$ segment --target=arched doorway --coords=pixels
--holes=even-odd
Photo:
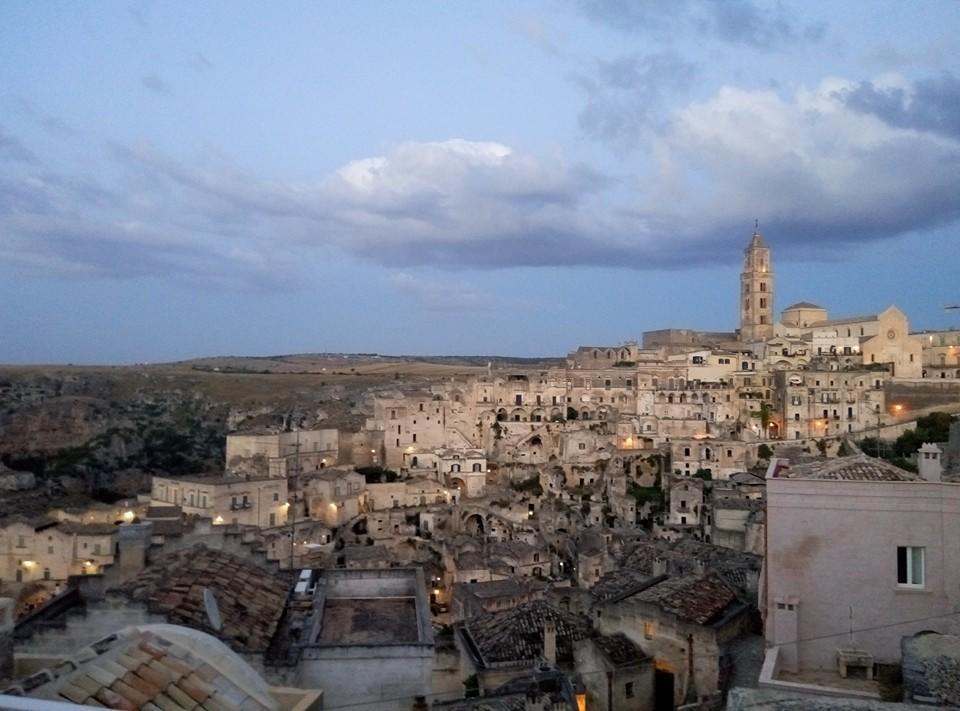
[[[485,525],[483,519],[479,514],[475,513],[467,516],[464,522],[464,531],[470,535],[477,536],[484,535],[485,531]]]

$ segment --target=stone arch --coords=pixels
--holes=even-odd
[[[467,514],[464,520],[464,531],[470,535],[484,535],[486,531],[486,524],[483,517],[477,512]]]

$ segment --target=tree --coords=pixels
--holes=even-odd
[[[758,459],[768,460],[774,455],[774,451],[772,447],[764,443],[759,445],[757,452]]]
[[[771,420],[772,407],[766,402],[762,402],[760,406],[760,417],[763,436],[766,437]]]

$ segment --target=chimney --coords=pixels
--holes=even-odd
[[[11,680],[14,672],[14,630],[16,603],[13,598],[2,597],[0,601],[0,680]]]
[[[658,558],[653,559],[652,568],[652,573],[653,577],[656,577],[664,575],[667,573],[667,560],[663,558]]]
[[[930,443],[924,443],[919,449],[917,453],[917,461],[918,471],[921,477],[928,482],[940,482],[942,479],[942,451],[936,444]]]
[[[153,526],[152,522],[148,522],[125,524],[117,527],[117,548],[118,554],[111,574],[118,575],[118,582],[129,580],[139,574],[146,565],[146,557],[150,544]]]
[[[552,665],[556,665],[556,626],[554,622],[549,620],[544,622],[543,635],[544,633],[544,644],[543,655],[547,662]]]

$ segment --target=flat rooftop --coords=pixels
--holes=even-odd
[[[409,642],[414,644],[420,640],[415,597],[410,597],[365,599],[361,598],[329,599],[325,601],[318,641],[322,643],[343,644],[397,643]]]
[[[427,591],[422,568],[393,568],[389,569],[303,569],[288,598],[281,621],[268,654],[268,664],[295,665],[303,650],[309,649],[316,653],[325,648],[362,647],[369,648],[412,645],[432,649],[434,643]]]

